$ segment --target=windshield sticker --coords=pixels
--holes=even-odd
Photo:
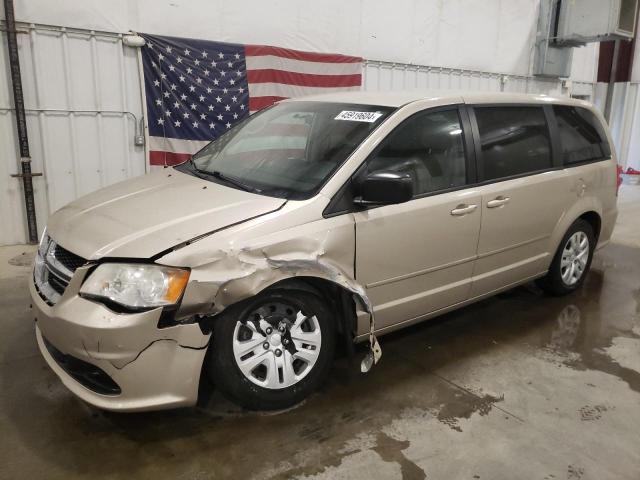
[[[375,122],[379,118],[384,114],[377,112],[351,111],[341,111],[335,118],[335,120],[340,120],[355,121],[371,123]]]

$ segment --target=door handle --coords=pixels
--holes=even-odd
[[[491,200],[487,202],[487,207],[490,208],[496,208],[504,205],[510,201],[510,197],[506,197],[500,196],[495,199]]]
[[[472,212],[476,210],[477,206],[477,205],[474,204],[470,205],[464,204],[460,204],[449,213],[454,216],[462,216]]]

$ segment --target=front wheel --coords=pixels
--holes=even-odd
[[[224,312],[215,320],[210,355],[207,370],[215,385],[232,401],[246,408],[267,410],[287,408],[303,400],[323,382],[328,374],[334,355],[336,330],[334,321],[324,303],[319,297],[306,291],[283,289],[272,289],[264,292],[252,299]]]
[[[538,285],[545,291],[554,295],[562,295],[570,293],[581,286],[590,267],[596,242],[592,226],[586,220],[578,219],[569,229],[563,238],[556,253],[546,276],[538,281]]]

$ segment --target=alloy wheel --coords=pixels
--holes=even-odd
[[[589,240],[586,234],[582,231],[577,231],[569,238],[563,249],[560,267],[561,267],[561,277],[564,283],[569,286],[575,285],[581,278],[585,271],[589,257],[590,249]]]
[[[318,320],[315,315],[305,315],[299,307],[281,302],[270,302],[254,310],[245,318],[236,323],[233,336],[233,352],[236,363],[243,375],[254,384],[269,389],[281,389],[289,387],[301,381],[313,368],[319,356],[322,340],[322,334]]]

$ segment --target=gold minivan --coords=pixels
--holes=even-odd
[[[182,164],[117,184],[72,202],[51,216],[39,247],[30,288],[36,322],[36,337],[42,355],[68,388],[85,401],[104,409],[128,411],[195,405],[201,380],[208,379],[230,399],[249,409],[280,409],[299,402],[317,388],[329,373],[337,342],[368,342],[369,350],[361,365],[364,372],[381,358],[377,337],[535,279],[550,295],[566,294],[581,287],[595,250],[609,242],[616,218],[617,170],[611,139],[601,115],[588,103],[563,98],[506,94],[438,94],[351,92],[283,101],[244,120]]]

